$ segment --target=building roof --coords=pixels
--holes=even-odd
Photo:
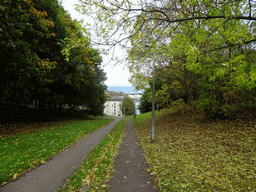
[[[123,98],[108,98],[107,101],[123,101]]]
[[[138,102],[141,101],[137,98],[132,98],[134,102]]]
[[[123,101],[123,98],[108,98],[107,101]],[[141,101],[137,98],[132,98],[134,102],[138,102]]]
[[[128,93],[128,95],[142,95],[142,93]]]

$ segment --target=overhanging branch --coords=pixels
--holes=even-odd
[[[206,53],[212,52],[216,51],[228,48],[236,46],[240,46],[248,44],[256,41],[256,39],[251,39],[253,40],[246,41],[242,43],[233,44],[226,46],[222,46],[224,47],[217,48],[207,51],[203,52]]]

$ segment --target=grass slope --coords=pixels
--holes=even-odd
[[[12,136],[6,137],[0,137],[0,186],[5,184],[12,179],[14,179],[20,174],[31,168],[32,168],[41,163],[45,163],[45,161],[55,154],[64,149],[89,133],[111,122],[113,119],[93,119],[95,120],[71,121],[65,121],[65,123],[59,123],[50,125],[42,123],[46,127],[39,127],[38,131],[35,128],[37,124],[27,124],[27,130],[23,125],[22,129],[22,133],[16,134]]]
[[[175,109],[177,110],[169,109],[156,113],[155,143],[151,143],[151,113],[141,114],[135,119],[131,118],[136,125],[136,129],[144,150],[147,161],[151,167],[149,170],[154,177],[157,183],[157,187],[162,191],[256,191],[256,137],[255,120],[223,120],[209,121],[199,118],[200,114],[185,108]]]

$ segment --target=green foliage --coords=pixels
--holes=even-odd
[[[121,104],[120,103],[120,108],[122,112],[123,115],[127,116],[135,114],[135,102],[129,97],[128,96],[124,97],[124,98]]]
[[[51,126],[44,124],[45,127],[41,128],[41,130],[36,130],[39,125],[35,124],[30,124],[26,126],[26,133],[21,134],[7,137],[4,138],[0,137],[0,151],[1,155],[0,160],[0,166],[1,170],[0,179],[0,185],[6,184],[11,178],[16,177],[21,173],[41,163],[45,163],[45,159],[46,160],[55,154],[67,147],[87,134],[94,131],[100,127],[108,124],[112,119],[105,119],[99,120],[95,119],[93,120],[83,121],[79,121],[71,122],[73,121],[59,122],[57,125]]]
[[[150,98],[149,94],[152,93],[152,89],[148,88],[147,87],[144,91],[140,100],[140,104],[139,104],[138,108],[140,111],[140,113],[145,113],[151,111],[152,111],[152,102],[150,102]]]
[[[77,6],[77,10],[88,16],[92,16],[97,24],[92,26],[92,30],[99,40],[99,43],[103,42],[113,48],[117,46],[125,47],[129,56],[128,63],[129,70],[132,73],[130,81],[138,90],[148,85],[148,81],[152,75],[152,65],[153,61],[159,68],[159,72],[164,74],[162,78],[163,85],[156,95],[158,103],[162,105],[168,105],[174,100],[181,98],[187,103],[192,106],[195,104],[203,110],[215,113],[225,113],[239,107],[243,103],[240,99],[241,93],[246,92],[247,96],[243,98],[244,100],[251,95],[250,103],[252,103],[252,98],[255,93],[255,56],[254,52],[255,32],[255,16],[254,9],[256,5],[254,1],[228,1],[224,0],[216,1],[202,0],[176,1],[166,1],[160,0],[154,3],[145,1],[140,2],[139,4],[130,0],[113,2],[93,0],[84,0],[81,4]],[[229,97],[224,97],[232,93],[236,99],[232,102]],[[127,46],[126,38],[130,38],[131,46]],[[114,34],[122,34],[118,39]]]
[[[228,19],[231,14],[237,15],[242,14],[242,9],[237,8],[242,4],[236,4],[230,3],[218,9],[210,8],[209,12],[214,15],[220,15],[224,13],[228,17],[222,19],[198,21],[193,20],[179,23],[175,29],[167,27],[165,32],[161,30],[156,28],[152,31],[150,25],[152,23],[147,23],[133,36],[131,41],[133,46],[130,51],[131,56],[130,65],[141,70],[143,61],[147,57],[155,59],[159,66],[159,76],[162,82],[161,89],[156,92],[156,103],[165,106],[171,105],[172,101],[181,98],[187,103],[191,105],[195,105],[205,112],[206,116],[211,117],[216,117],[231,116],[235,111],[245,107],[255,108],[254,93],[255,95],[255,71],[254,64],[256,55],[252,44],[243,43],[254,37],[255,33],[251,31],[252,23],[246,23],[240,20]],[[149,40],[150,46],[150,50],[144,51],[143,45],[147,43],[140,40],[148,37],[151,32],[156,36],[165,39],[168,43],[156,44],[153,40]],[[185,9],[195,6],[192,0],[190,4],[182,3]],[[148,77],[148,73],[144,73],[144,79]],[[138,19],[137,23],[141,23],[141,19]],[[165,62],[165,66],[160,65]],[[141,27],[139,24],[134,26]],[[203,2],[207,4],[212,2]]]
[[[86,30],[82,27],[80,22],[71,19],[70,15],[63,8],[57,0],[30,0],[14,1],[9,0],[0,2],[0,30],[1,50],[0,57],[3,58],[0,62],[0,105],[4,111],[12,107],[16,109],[36,102],[35,107],[42,110],[62,110],[63,104],[67,104],[71,107],[77,105],[85,105],[92,115],[103,114],[103,105],[106,99],[104,93],[106,87],[103,83],[106,79],[106,75],[100,67],[102,59],[98,51],[92,48],[88,36],[84,36]]]
[[[29,98],[29,92],[31,93],[35,87],[34,83],[43,85],[52,81],[48,73],[55,67],[56,62],[52,61],[47,58],[42,57],[39,55],[47,50],[42,42],[44,39],[48,39],[55,35],[50,31],[54,24],[52,21],[48,20],[46,11],[36,10],[33,1],[1,1],[0,5],[0,25],[1,33],[0,37],[1,41],[0,49],[2,50],[0,54],[1,59],[0,64],[0,102],[6,101],[20,103],[26,103]]]
[[[172,106],[181,107],[185,105],[184,100],[183,99],[179,99],[177,100],[172,102]]]

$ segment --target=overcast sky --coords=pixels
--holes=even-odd
[[[126,67],[125,70],[123,66],[113,66],[113,62],[111,65],[111,63],[104,67],[104,70],[107,74],[107,81],[104,83],[108,86],[131,86],[131,85],[128,81],[128,77],[131,75]],[[86,20],[85,17],[86,16],[81,15],[74,9],[74,5],[78,3],[78,0],[63,0],[62,6],[63,4],[64,9],[68,11],[73,19],[78,19],[78,20],[82,19]],[[105,57],[103,57],[103,65],[105,65],[108,61],[109,60]]]

